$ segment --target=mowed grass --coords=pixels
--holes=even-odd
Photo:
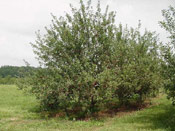
[[[152,131],[150,130],[159,131],[175,131],[175,107],[172,106],[170,101],[166,99],[166,96],[160,96],[159,98],[153,99],[153,105],[150,107],[142,110],[131,112],[124,112],[121,116],[121,112],[117,115],[112,118],[105,118],[100,120],[78,121],[71,121],[65,118],[51,118],[43,117],[42,113],[39,112],[39,105],[36,99],[33,97],[25,94],[16,87],[17,86],[0,85],[0,131],[82,131],[139,131]]]

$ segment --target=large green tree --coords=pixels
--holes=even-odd
[[[109,77],[112,72],[106,67],[111,59],[111,44],[115,37],[114,33],[116,28],[114,22],[115,13],[113,12],[108,13],[108,6],[103,14],[100,7],[100,2],[98,2],[97,9],[94,13],[93,8],[89,0],[87,6],[80,0],[80,9],[77,9],[71,6],[72,14],[68,14],[64,17],[57,18],[56,16],[53,16],[52,24],[50,28],[46,28],[47,34],[42,37],[38,32],[36,43],[32,44],[34,51],[37,55],[42,68],[34,75],[29,78],[33,81],[28,82],[29,86],[32,87],[31,91],[36,94],[37,98],[41,101],[41,105],[46,109],[63,109],[67,112],[72,109],[75,109],[79,112],[85,113],[94,112],[99,104],[103,102],[102,100],[106,98],[111,91],[108,87],[110,81],[107,79],[113,79]]]

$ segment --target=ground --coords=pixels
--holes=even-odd
[[[175,107],[172,106],[170,100],[167,100],[165,95],[160,95],[157,99],[153,99],[152,106],[137,111],[127,112],[120,112],[115,115],[116,116],[104,118],[99,120],[77,121],[72,121],[65,118],[58,118],[60,117],[50,118],[45,116],[43,117],[42,113],[38,111],[39,105],[36,99],[32,96],[25,94],[14,85],[0,85],[0,131],[148,131],[175,131]]]

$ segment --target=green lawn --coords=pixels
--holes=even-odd
[[[145,130],[152,131],[150,130],[159,131],[175,131],[175,107],[172,106],[170,101],[165,98],[167,97],[162,96],[158,99],[154,99],[153,103],[154,106],[139,111],[128,113],[119,117],[117,115],[112,118],[106,118],[101,120],[77,121],[72,121],[60,118],[49,118],[47,119],[42,117],[41,113],[38,112],[39,106],[36,101],[34,97],[27,95],[23,93],[14,86],[0,85],[0,131],[65,131],[63,130],[72,131],[129,131],[147,131]]]

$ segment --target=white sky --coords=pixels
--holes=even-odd
[[[52,18],[50,14],[51,12],[58,17],[65,14],[65,12],[70,12],[70,8],[69,5],[70,3],[77,7],[78,7],[79,0],[0,0],[0,66],[5,65],[21,66],[25,64],[23,60],[24,59],[29,62],[33,66],[37,66],[38,64],[37,60],[36,60],[31,47],[29,43],[35,41],[36,37],[35,33],[37,30],[41,30],[41,32],[44,32],[44,27],[50,25]],[[165,42],[167,34],[164,30],[159,27],[158,21],[162,20],[163,18],[161,14],[161,9],[167,9],[169,5],[175,6],[175,0],[101,0],[101,5],[103,9],[108,3],[110,10],[117,12],[116,17],[116,23],[122,23],[123,25],[128,24],[128,26],[136,27],[140,19],[143,27],[141,28],[147,28],[148,30],[155,31],[160,34],[160,39]],[[96,5],[97,0],[93,0],[93,5],[97,6]]]

